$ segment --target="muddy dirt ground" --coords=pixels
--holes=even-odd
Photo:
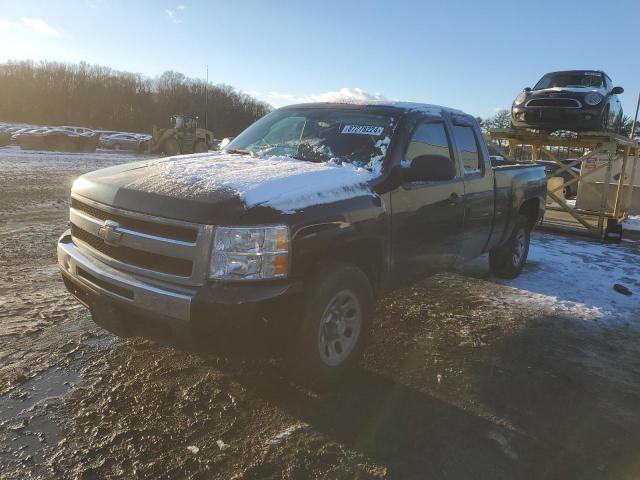
[[[88,313],[67,295],[56,269],[55,241],[67,224],[68,195],[72,180],[82,172],[134,159],[116,154],[41,155],[0,149],[0,479],[118,478],[326,479],[484,479],[602,479],[635,479],[640,477],[640,256],[638,244],[627,242],[590,257],[588,242],[537,232],[530,262],[519,283],[499,283],[489,275],[486,257],[464,267],[459,273],[440,275],[385,297],[377,303],[372,340],[361,368],[347,383],[332,391],[312,392],[287,380],[277,362],[190,354],[139,339],[120,340],[94,325]],[[617,275],[636,293],[631,299],[612,292],[610,280]],[[592,273],[587,291],[578,287],[586,273]],[[588,252],[573,257],[574,247]]]

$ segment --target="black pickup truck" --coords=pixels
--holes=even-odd
[[[460,111],[438,106],[406,103],[330,104],[297,105],[281,108],[260,119],[220,151],[144,161],[102,169],[77,178],[71,190],[70,228],[58,241],[58,261],[66,286],[92,313],[95,322],[118,334],[206,339],[222,335],[223,327],[242,322],[276,326],[288,323],[285,354],[295,372],[321,383],[339,374],[356,361],[366,338],[374,298],[391,288],[453,267],[456,263],[489,252],[491,270],[497,277],[517,277],[527,258],[531,230],[544,214],[546,187],[544,167],[506,162],[493,166],[476,119]]]

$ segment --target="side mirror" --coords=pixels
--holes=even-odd
[[[617,86],[612,89],[611,93],[617,95],[624,93],[624,91],[623,87],[619,86]]]
[[[219,147],[219,149],[222,149],[226,147],[231,141],[232,140],[228,137],[226,137],[220,142]]]
[[[444,181],[453,179],[456,173],[453,161],[449,157],[435,154],[423,155],[414,158],[409,167],[404,170],[404,180],[408,182],[425,181]]]
[[[524,90],[525,92],[529,92],[533,90],[529,87],[525,87]]]

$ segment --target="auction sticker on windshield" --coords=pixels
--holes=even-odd
[[[381,135],[384,131],[384,127],[379,126],[363,125],[345,125],[342,130],[342,134],[356,134],[377,136]]]

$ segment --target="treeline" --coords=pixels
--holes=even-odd
[[[153,125],[168,127],[169,116],[178,113],[194,113],[200,117],[199,125],[204,127],[205,111],[205,81],[189,78],[178,72],[168,71],[156,78],[149,78],[139,74],[116,71],[110,68],[96,65],[22,61],[0,64],[0,120],[15,122],[48,125],[73,125],[101,129],[137,132],[150,132]],[[230,86],[209,84],[206,89],[208,98],[207,119],[208,128],[219,138],[236,135],[247,126],[270,111],[270,106],[234,89]]]

